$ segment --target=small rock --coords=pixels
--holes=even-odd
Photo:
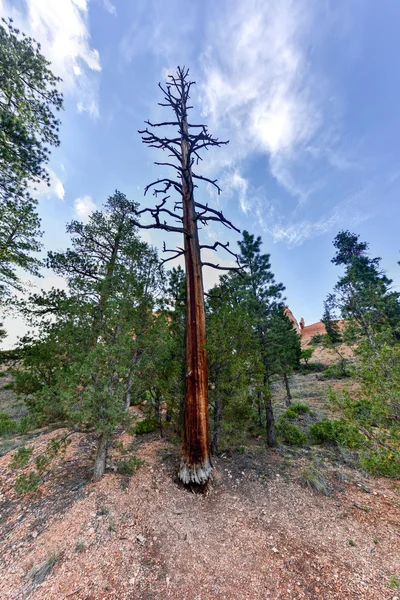
[[[275,553],[278,553],[279,552],[277,548],[276,547],[272,547],[272,551]]]
[[[145,538],[142,534],[138,534],[136,537],[136,539],[140,542],[138,543],[144,544],[146,540]]]

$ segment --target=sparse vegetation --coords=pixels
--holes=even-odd
[[[321,470],[314,464],[310,464],[301,471],[301,476],[304,481],[309,488],[325,495],[328,495],[330,492],[328,481]]]
[[[388,584],[391,589],[396,589],[400,587],[400,579],[397,575],[393,574],[392,574],[389,579],[389,580]]]
[[[143,465],[145,461],[135,456],[132,456],[128,458],[117,462],[117,470],[118,474],[131,476],[135,474],[139,468]]]

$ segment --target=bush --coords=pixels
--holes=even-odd
[[[117,472],[122,475],[127,475],[131,476],[143,465],[145,461],[135,456],[131,456],[130,458],[123,460],[117,462]]]
[[[8,374],[4,371],[0,371],[0,378],[6,377],[7,375]]]
[[[5,390],[10,390],[14,389],[14,382],[9,382],[2,386],[2,389]]]
[[[34,449],[33,447],[29,447],[21,446],[15,453],[10,463],[10,466],[15,469],[20,468],[26,466],[32,453]]]
[[[292,423],[283,418],[278,422],[277,427],[277,431],[279,436],[284,443],[295,446],[302,445],[307,442],[307,436],[297,427]]]
[[[29,430],[32,425],[31,420],[28,416],[23,416],[20,421],[18,427],[18,432],[22,435],[26,434]]]
[[[296,403],[294,404],[293,404],[287,409],[283,415],[284,418],[292,418],[290,419],[298,418],[299,415],[304,414],[311,414],[312,412],[310,408],[306,405],[301,403]]]
[[[359,431],[357,427],[343,420],[330,420],[326,419],[314,424],[310,426],[309,432],[312,443],[318,444],[329,443],[341,446],[346,446],[353,449],[361,447],[365,442],[365,438]]]
[[[135,434],[140,434],[147,433],[151,432],[155,430],[157,426],[157,423],[155,419],[151,418],[146,418],[141,421],[139,421],[133,429]]]
[[[7,435],[17,432],[18,428],[18,424],[7,414],[2,412],[0,414],[0,436]]]
[[[341,379],[346,378],[350,376],[348,372],[340,364],[334,364],[326,368],[325,368],[321,374],[317,376],[319,380],[332,379]]]
[[[37,491],[41,480],[40,476],[35,472],[31,472],[27,475],[22,475],[17,478],[14,488],[17,495],[20,495],[28,493]]]
[[[363,454],[360,459],[360,463],[361,467],[376,476],[380,475],[395,478],[400,478],[400,453],[389,449],[381,449],[383,450],[373,451]]]

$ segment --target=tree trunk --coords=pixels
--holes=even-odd
[[[290,391],[288,375],[285,373],[284,372],[283,377],[284,381],[286,390],[286,394],[285,403],[286,407],[288,407],[293,403],[291,402],[292,398],[291,391]]]
[[[215,401],[214,410],[214,427],[212,440],[211,445],[211,451],[213,454],[217,454],[219,450],[219,446],[221,426],[222,417],[221,402],[218,396]]]
[[[183,224],[186,231],[184,238],[186,282],[186,386],[184,412],[183,456],[179,473],[179,477],[184,484],[193,483],[203,485],[208,481],[212,471],[212,467],[209,454],[208,409],[208,377],[205,345],[206,339],[204,298],[199,240],[193,193],[193,185],[191,167],[189,160],[187,139],[188,129],[185,104],[183,107],[181,148],[182,166],[182,186]]]
[[[132,395],[131,391],[133,382],[134,368],[136,364],[138,355],[138,352],[139,351],[135,350],[132,357],[129,368],[129,372],[128,376],[126,393],[125,400],[125,411],[128,412],[131,404],[131,399]]]
[[[109,437],[109,433],[102,433],[98,439],[97,450],[95,461],[94,470],[93,481],[97,482],[101,480],[104,474],[106,466],[107,454],[107,448]]]
[[[267,447],[277,447],[277,441],[275,428],[275,424],[272,405],[272,397],[269,389],[264,395],[264,402],[266,418]]]
[[[262,427],[263,424],[262,419],[262,395],[260,391],[259,391],[257,395],[257,403],[258,415],[258,419],[260,427]]]

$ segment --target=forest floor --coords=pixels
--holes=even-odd
[[[154,600],[158,599],[185,600],[355,600],[359,599],[400,600],[400,589],[393,589],[400,574],[400,484],[394,481],[368,476],[355,468],[354,458],[348,450],[317,447],[265,449],[261,440],[255,439],[233,451],[226,451],[214,459],[214,478],[206,493],[198,494],[184,489],[176,480],[180,448],[154,432],[134,437],[124,432],[118,439],[145,462],[132,477],[124,476],[109,470],[101,482],[93,483],[91,478],[93,439],[75,433],[62,462],[56,461],[36,493],[18,497],[13,490],[16,473],[8,466],[14,451],[4,448],[0,463],[0,520],[1,534],[0,557],[0,599],[9,600]],[[300,400],[322,415],[327,411],[324,401],[329,383],[311,375],[293,377],[294,401]],[[43,430],[27,442],[35,448],[33,456],[41,452],[49,440],[63,430]],[[309,469],[317,469],[322,478],[324,494],[307,486]],[[278,412],[283,410],[283,390],[277,385],[274,394]],[[27,439],[13,439],[12,449]]]

